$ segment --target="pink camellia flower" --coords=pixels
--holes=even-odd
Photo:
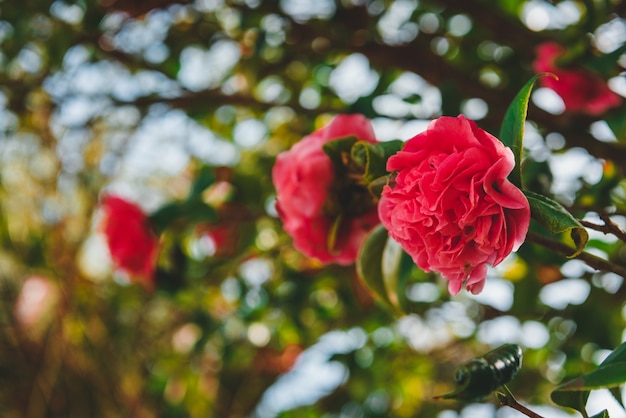
[[[328,125],[303,138],[289,150],[278,155],[272,174],[273,180],[277,193],[277,209],[285,230],[293,239],[295,247],[304,254],[317,259],[323,263],[351,264],[355,261],[359,248],[368,232],[379,223],[375,202],[369,196],[367,189],[348,177],[337,178],[333,164],[322,148],[324,144],[336,139],[353,136],[362,141],[377,143],[370,121],[361,115],[339,115]],[[329,245],[329,239],[334,223],[340,221],[334,245]]]
[[[522,192],[506,179],[515,165],[513,153],[496,138],[480,128],[472,121],[461,115],[456,117],[442,117],[433,121],[426,130],[409,140],[402,150],[388,160],[387,170],[393,173],[391,183],[384,187],[379,207],[379,215],[390,236],[399,243],[422,270],[440,272],[449,282],[448,289],[455,296],[463,286],[474,294],[480,293],[484,285],[488,264],[495,266],[524,242],[530,219],[529,203]]]
[[[555,91],[562,99],[568,111],[584,113],[591,115],[599,115],[612,108],[621,104],[621,97],[611,90],[604,79],[597,74],[582,68],[562,68],[557,65],[557,60],[565,54],[565,48],[553,42],[545,42],[536,48],[537,55],[533,65],[534,71],[538,73],[547,72],[555,74],[558,78],[544,77],[539,81],[542,85]]]
[[[153,288],[158,244],[156,235],[152,232],[146,216],[140,207],[133,203],[127,201],[120,197],[108,195],[103,199],[102,205],[104,214],[103,230],[109,249],[112,261],[116,267],[132,276],[131,280],[135,281],[149,289]]]

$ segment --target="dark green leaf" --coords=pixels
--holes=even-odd
[[[552,401],[558,405],[574,409],[578,411],[586,418],[588,417],[585,408],[586,403],[589,396],[589,391],[558,391],[556,390],[551,393],[551,397]]]
[[[611,352],[604,360],[600,365],[608,365],[613,363],[622,362],[626,362],[626,342],[624,342]]]
[[[613,397],[624,410],[626,410],[626,407],[623,402],[621,388],[620,386],[616,386],[608,389],[611,394]]]
[[[587,374],[578,377],[559,386],[554,390],[558,391],[574,391],[589,390],[614,387],[626,383],[626,362],[614,362],[607,365],[601,365],[595,370]]]
[[[532,89],[538,78],[545,76],[554,76],[551,74],[543,73],[534,76],[518,93],[509,106],[505,114],[501,127],[499,138],[501,142],[512,150],[515,158],[515,166],[510,176],[511,182],[521,188],[521,171],[520,167],[523,147],[523,143],[524,125],[526,118],[528,103]]]
[[[367,184],[387,174],[386,167],[388,158],[396,153],[400,150],[404,143],[399,140],[395,140],[378,144],[374,144],[364,141],[359,141],[353,144],[351,151],[351,157],[354,162],[364,169],[363,183]]]
[[[588,240],[588,233],[584,227],[561,205],[557,202],[547,197],[524,189],[524,193],[528,199],[533,217],[544,225],[552,234],[569,233],[574,243],[575,247],[569,257],[574,257],[582,252]]]
[[[191,200],[199,197],[205,189],[215,182],[215,178],[213,168],[206,166],[202,167],[197,175],[197,177],[192,186],[189,194],[188,199]]]
[[[413,261],[410,257],[394,239],[388,238],[382,254],[382,269],[383,281],[387,296],[392,305],[403,312],[406,307],[405,302],[404,291],[407,279],[414,265]]]
[[[164,205],[154,212],[149,216],[149,221],[152,226],[157,234],[159,234],[167,228],[169,224],[179,217],[183,211],[181,203],[176,201]]]
[[[350,155],[351,150],[352,146],[359,140],[353,136],[348,137],[341,138],[325,143],[323,146],[323,150],[329,157],[333,163],[336,167],[340,167],[345,165],[345,158]]]
[[[610,418],[608,411],[609,410],[604,410],[599,413],[594,415],[591,417],[589,418]]]
[[[386,289],[383,277],[382,264],[382,256],[387,242],[388,236],[387,231],[381,224],[370,233],[361,247],[356,261],[357,272],[359,276],[373,293],[381,300],[387,304],[391,304]]]
[[[610,389],[615,389],[626,382],[626,343],[622,343],[603,361],[597,369],[589,373],[568,381],[555,388],[551,395],[553,401],[559,405],[573,408],[581,412],[585,417],[584,406],[589,395],[590,390],[607,388]],[[612,390],[613,394],[622,406],[621,395],[618,391]]]
[[[436,397],[434,398],[456,399],[467,402],[474,402],[481,401],[499,387],[504,385],[511,381],[517,374],[521,368],[522,362],[522,350],[517,344],[505,344],[489,352],[483,356],[475,358],[465,363],[458,368],[456,373],[455,380],[457,387],[453,392]]]

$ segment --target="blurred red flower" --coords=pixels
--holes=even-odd
[[[108,195],[103,198],[102,206],[104,214],[103,229],[109,249],[111,257],[115,267],[126,272],[131,276],[130,280],[150,289],[154,286],[154,276],[158,245],[158,239],[151,229],[147,217],[139,206],[120,197]]]
[[[609,88],[606,81],[597,74],[582,68],[568,68],[558,67],[557,60],[564,55],[566,51],[564,47],[554,42],[546,42],[538,46],[536,50],[536,58],[533,64],[534,71],[538,73],[548,72],[556,75],[558,79],[550,77],[544,77],[539,81],[542,85],[555,91],[562,99],[567,111],[585,113],[591,115],[600,115],[609,109],[621,105],[622,98]]]
[[[322,148],[324,144],[337,139],[353,136],[359,140],[373,143],[377,143],[370,121],[362,115],[339,115],[328,125],[304,137],[289,150],[278,155],[272,174],[273,180],[277,193],[277,209],[285,230],[293,239],[295,248],[307,256],[315,258],[324,263],[350,264],[355,261],[358,251],[368,232],[379,223],[376,207],[374,201],[366,202],[369,191],[347,178],[337,178],[333,164]],[[329,236],[336,232],[336,243],[329,249]],[[337,231],[333,232],[333,225],[337,220],[341,221]]]

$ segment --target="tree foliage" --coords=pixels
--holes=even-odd
[[[626,2],[621,0],[513,0],[502,2],[483,0],[200,0],[192,1],[26,0],[18,7],[4,3],[0,13],[0,322],[0,410],[5,417],[436,417],[442,410],[461,411],[467,404],[433,397],[454,391],[454,368],[505,343],[522,346],[525,363],[508,386],[524,404],[577,406],[585,416],[605,413],[584,408],[590,389],[618,386],[626,379],[609,365],[621,365],[626,267],[626,128],[623,102],[597,115],[568,110],[538,81],[531,93],[537,45],[550,41],[562,45],[568,52],[556,62],[561,68],[592,73],[624,96]],[[524,188],[534,213],[526,243],[489,274],[483,295],[448,295],[445,282],[435,272],[422,272],[377,229],[357,266],[324,265],[297,252],[277,215],[271,174],[277,155],[339,114],[360,113],[371,119],[383,146],[361,145],[351,151],[365,170],[371,190],[377,190],[388,155],[437,117],[464,114],[515,150],[518,163],[513,182]],[[112,265],[103,235],[102,195],[116,193],[140,205],[160,239],[154,290],[139,286]],[[484,401],[499,409],[502,398],[490,397]],[[583,387],[567,386],[576,377]]]

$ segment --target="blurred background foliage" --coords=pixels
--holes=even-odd
[[[587,252],[610,262],[615,271],[599,271],[529,241],[503,264],[490,272],[484,294],[450,297],[437,276],[413,271],[405,293],[410,312],[399,318],[375,301],[356,276],[354,267],[322,266],[295,252],[275,213],[270,172],[276,155],[339,113],[362,113],[371,118],[380,140],[410,139],[434,117],[464,113],[489,132],[497,133],[507,105],[531,76],[536,45],[550,39],[570,47],[572,63],[600,66],[611,87],[625,96],[623,44],[626,40],[626,0],[314,0],[146,0],[141,2],[118,0],[0,1],[0,412],[3,417],[420,417],[517,416],[499,408],[494,398],[478,406],[431,399],[452,389],[455,366],[502,343],[519,343],[524,349],[524,368],[510,387],[518,398],[556,418],[562,412],[550,409],[549,391],[566,377],[589,371],[625,338],[624,271],[626,260],[623,231],[626,212],[626,128],[623,105],[597,117],[567,113],[550,92],[539,88],[533,95],[526,128],[526,185],[558,200],[591,228]],[[194,195],[203,203],[165,214],[156,291],[148,293],[112,269],[99,224],[99,198],[105,190],[140,204],[147,213]]]

